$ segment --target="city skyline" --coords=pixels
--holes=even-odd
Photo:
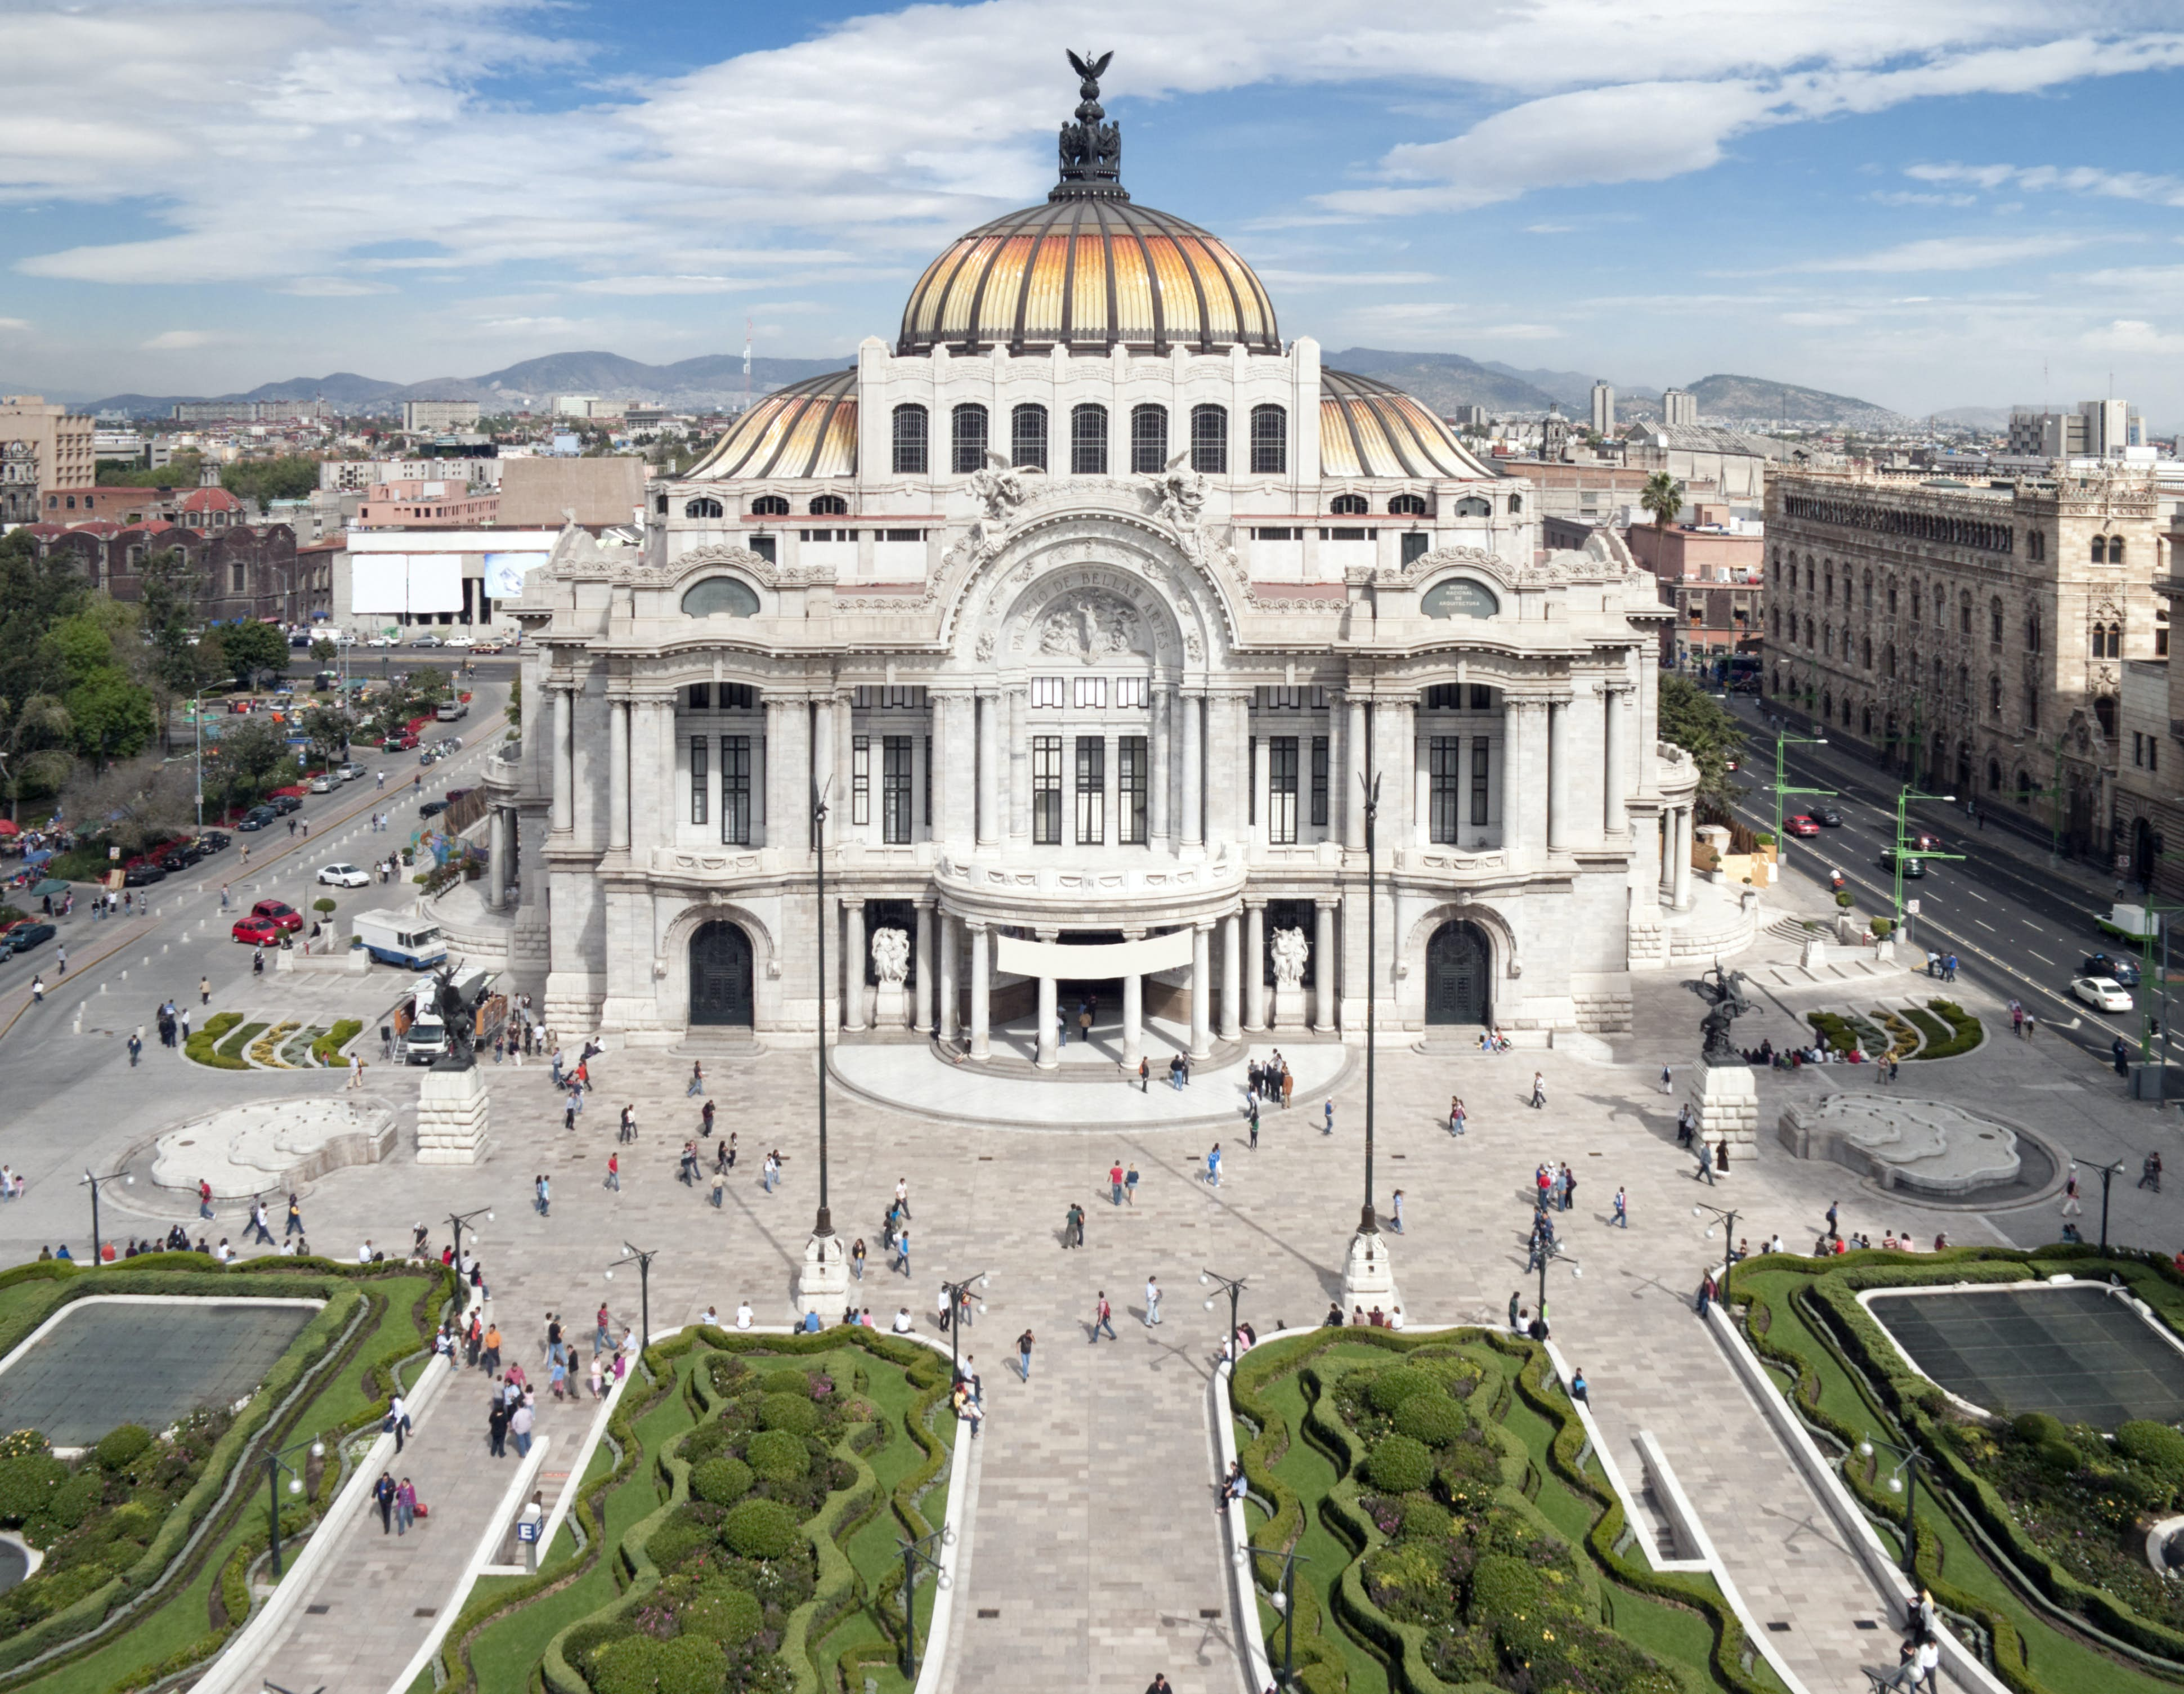
[[[1139,199],[1214,229],[1260,270],[1289,337],[1451,352],[1655,387],[1724,371],[1821,387],[1908,412],[2129,395],[2160,429],[2184,416],[2177,242],[2184,179],[2141,168],[2184,48],[2153,6],[1741,8],[1687,3],[1636,20],[1615,9],[1557,3],[1457,20],[1434,8],[1383,6],[1367,22],[1324,6],[1065,8],[1006,1],[883,12],[805,8],[792,19],[668,5],[644,16],[511,1],[391,33],[362,8],[274,3],[125,13],[113,6],[23,8],[0,23],[21,97],[0,120],[0,385],[71,393],[223,393],[343,368],[399,382],[473,374],[545,354],[593,347],[657,363],[739,348],[748,317],[761,354],[845,357],[866,334],[889,337],[918,270],[956,232],[1045,192],[1056,125],[1075,99],[1064,47],[1115,51],[1103,98],[1123,131],[1123,178]]]

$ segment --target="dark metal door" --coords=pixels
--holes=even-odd
[[[690,953],[690,1023],[694,1025],[750,1026],[753,1023],[753,967],[750,944],[741,928],[731,922],[717,922],[705,925],[692,939]]]
[[[1489,1021],[1489,957],[1486,945],[1476,928],[1466,922],[1451,922],[1440,927],[1429,939],[1427,960],[1426,1020],[1429,1024],[1483,1024]]]

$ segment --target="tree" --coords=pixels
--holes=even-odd
[[[189,489],[199,485],[202,471],[202,457],[192,450],[176,454],[165,467],[136,467],[110,460],[97,464],[94,477],[98,486]]]
[[[241,460],[224,466],[220,474],[221,486],[241,499],[257,499],[261,504],[274,499],[299,499],[306,497],[319,487],[318,460],[314,455],[304,454],[262,460]]]
[[[1676,520],[1684,505],[1682,492],[1674,477],[1666,471],[1656,471],[1649,476],[1641,492],[1640,504],[1642,509],[1652,515],[1656,528],[1663,529]]]
[[[1699,796],[1725,805],[1734,795],[1728,764],[1743,751],[1746,739],[1734,716],[1718,701],[1688,677],[1670,674],[1661,677],[1658,705],[1658,727],[1661,737],[1690,754],[1699,769]]]
[[[157,730],[150,691],[128,673],[114,640],[116,629],[132,638],[131,652],[137,652],[136,610],[100,597],[54,625],[45,643],[58,656],[67,681],[62,700],[72,726],[76,750],[102,767],[113,761],[133,759],[150,742]]]
[[[511,679],[505,710],[506,719],[510,726],[520,727],[521,722],[521,679],[520,674]]]
[[[271,788],[288,783],[298,771],[284,738],[267,717],[254,716],[233,726],[206,753],[207,792],[220,794],[223,807],[256,801]]]
[[[90,598],[89,589],[64,552],[41,558],[35,538],[26,527],[20,527],[0,538],[0,698],[22,701],[38,693],[60,694],[68,682],[65,668],[47,639],[57,622],[85,607]]]
[[[339,652],[338,645],[332,639],[322,636],[315,640],[309,650],[315,661],[321,665],[331,665],[337,659]]]
[[[0,699],[0,772],[4,772],[11,820],[16,820],[18,804],[25,793],[50,794],[59,790],[75,764],[70,748],[74,727],[61,701],[52,694],[35,694],[19,704]]]
[[[421,706],[433,706],[450,697],[450,687],[447,675],[437,666],[426,665],[412,671],[407,677],[407,690],[410,698]]]
[[[65,814],[81,832],[97,835],[132,855],[180,833],[192,821],[195,785],[189,766],[148,755],[109,764],[98,770],[80,765],[77,777],[68,784],[62,797]]]
[[[275,677],[284,675],[288,666],[290,650],[286,637],[273,625],[252,620],[226,627],[222,633],[222,654],[243,688],[256,688],[260,674]]]
[[[336,762],[346,753],[352,729],[348,712],[334,706],[313,706],[302,715],[299,726],[308,739],[315,761],[322,765]]]

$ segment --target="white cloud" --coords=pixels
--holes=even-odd
[[[194,349],[212,344],[223,338],[214,332],[178,329],[164,332],[141,343],[142,349],[148,351],[172,351]]]
[[[2090,167],[1927,164],[1909,167],[1905,173],[1917,180],[1932,182],[1968,182],[1991,192],[2006,185],[2024,191],[2059,191],[2087,197],[2113,198],[2173,208],[2184,208],[2184,179],[2147,173],[2109,171]]]
[[[2091,244],[2094,237],[2072,235],[2020,237],[1958,236],[1923,238],[1872,252],[1812,259],[1775,267],[1758,274],[1773,275],[1801,272],[1892,274],[1976,270],[2064,254]]]
[[[2174,357],[2184,354],[2184,332],[2164,332],[2145,320],[2118,319],[2102,327],[2088,331],[2081,338],[2087,347],[2098,351]]]
[[[277,286],[275,292],[304,298],[349,298],[365,297],[397,292],[391,284],[370,282],[356,279],[336,276],[304,276]]]
[[[1417,271],[1366,271],[1352,272],[1295,270],[1256,265],[1255,272],[1263,282],[1301,287],[1327,286],[1412,286],[1432,283],[1441,280],[1435,273]]]
[[[28,331],[31,326],[28,320],[14,317],[0,317],[0,332],[14,332]]]

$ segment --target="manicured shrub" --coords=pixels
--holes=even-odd
[[[1417,1496],[1406,1499],[1403,1503],[1400,1527],[1400,1537],[1404,1540],[1443,1541],[1453,1533],[1453,1518],[1448,1510],[1429,1498]]]
[[[1456,1440],[1466,1425],[1463,1411],[1444,1394],[1436,1391],[1412,1396],[1398,1407],[1394,1420],[1396,1431],[1432,1447],[1443,1447]]]
[[[2184,1480],[2184,1434],[2168,1425],[2150,1420],[2133,1419],[2120,1424],[2115,1432],[2116,1446],[2126,1456],[2155,1469],[2172,1481]]]
[[[1407,1400],[1421,1393],[1438,1390],[1439,1385],[1431,1375],[1424,1371],[1399,1366],[1381,1372],[1368,1388],[1368,1397],[1375,1410],[1390,1414]]]
[[[1435,1474],[1429,1451],[1419,1441],[1407,1435],[1396,1435],[1384,1439],[1373,1448],[1366,1463],[1367,1476],[1375,1487],[1387,1493],[1401,1494],[1425,1487]]]
[[[2036,1445],[2048,1441],[2065,1440],[2067,1432],[2060,1421],[2051,1414],[2039,1412],[2027,1412],[2018,1416],[2013,1422],[2012,1429],[2020,1440]]]
[[[1467,1615],[1473,1624],[1490,1626],[1535,1618],[1546,1604],[1546,1585],[1538,1569],[1523,1560],[1506,1554],[1490,1554],[1479,1559],[1474,1571]]]
[[[679,1514],[671,1517],[650,1535],[645,1548],[646,1556],[662,1571],[672,1571],[696,1551],[718,1546],[718,1528]]]
[[[125,1470],[153,1446],[152,1433],[138,1425],[125,1424],[111,1431],[98,1443],[94,1451],[98,1463],[105,1470],[117,1473]]]
[[[98,1507],[103,1496],[102,1479],[94,1469],[86,1467],[53,1491],[42,1515],[63,1530],[72,1530],[81,1525]]]
[[[592,1680],[598,1694],[718,1694],[726,1680],[726,1655],[720,1643],[703,1636],[688,1635],[665,1641],[641,1634],[616,1640],[599,1648],[594,1658]]]
[[[0,1522],[19,1526],[30,1518],[44,1513],[56,1490],[70,1478],[66,1466],[46,1454],[35,1454],[0,1461]]]
[[[747,1500],[730,1511],[722,1525],[722,1537],[732,1549],[744,1557],[766,1559],[781,1558],[788,1554],[797,1541],[797,1519],[786,1506],[772,1500]]]
[[[767,1393],[760,1402],[759,1420],[762,1429],[784,1431],[801,1437],[816,1429],[821,1418],[817,1409],[811,1401],[807,1394],[800,1397],[782,1393]]]
[[[731,1456],[705,1461],[694,1468],[691,1479],[691,1491],[699,1500],[722,1506],[731,1505],[742,1499],[749,1492],[753,1482],[753,1467]]]
[[[804,1476],[810,1468],[810,1455],[801,1437],[784,1429],[766,1429],[753,1435],[746,1445],[745,1451],[749,1470],[770,1481],[788,1482]]]
[[[2065,1440],[2040,1441],[2037,1448],[2038,1457],[2042,1465],[2058,1475],[2068,1474],[2078,1469],[2084,1461],[2075,1446]]]
[[[729,1647],[740,1644],[758,1633],[764,1623],[763,1608],[753,1592],[724,1580],[712,1580],[702,1584],[697,1595],[678,1613],[678,1622],[684,1635],[699,1635]]]
[[[788,1394],[805,1399],[811,1398],[811,1374],[803,1369],[783,1368],[767,1372],[759,1379],[761,1391],[768,1395]]]

